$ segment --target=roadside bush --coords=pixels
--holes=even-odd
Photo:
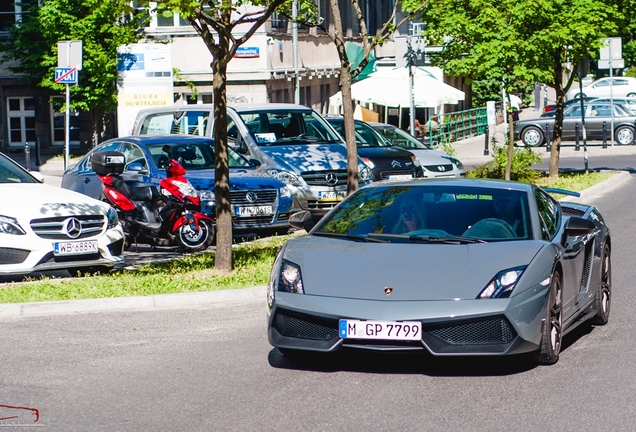
[[[534,182],[541,177],[541,173],[531,168],[533,165],[541,163],[542,159],[540,155],[534,152],[528,147],[519,148],[515,147],[513,150],[513,156],[510,177],[511,180],[526,182]],[[504,179],[508,156],[508,148],[504,145],[499,145],[493,140],[492,153],[493,151],[493,161],[469,171],[466,177],[477,178]]]

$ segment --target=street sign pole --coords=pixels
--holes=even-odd
[[[66,170],[69,164],[70,152],[70,136],[69,138],[70,132],[70,91],[69,84],[66,84],[66,89],[65,124],[65,151],[64,166],[64,170]]]

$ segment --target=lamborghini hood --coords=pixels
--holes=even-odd
[[[495,275],[502,270],[527,265],[545,244],[541,241],[520,241],[481,243],[461,245],[410,243],[370,243],[311,236],[306,236],[288,242],[283,251],[283,258],[300,266],[305,294],[331,297],[387,301],[475,299]],[[390,296],[384,292],[387,287],[394,288]]]

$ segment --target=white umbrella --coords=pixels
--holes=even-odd
[[[372,103],[389,107],[410,107],[409,79],[408,68],[401,67],[399,68],[385,68],[371,74],[365,79],[352,84],[352,98],[362,102]],[[421,68],[415,68],[413,94],[415,107],[422,108],[432,107],[436,108],[445,104],[456,104],[465,98],[465,93],[436,79],[432,74]],[[330,97],[330,104],[335,105],[341,105],[341,93],[339,92]]]

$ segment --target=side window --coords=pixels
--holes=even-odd
[[[170,134],[174,123],[175,116],[175,112],[168,112],[170,113],[153,114],[149,115],[144,119],[140,129],[139,134],[144,135],[159,135]]]
[[[559,226],[559,218],[560,216],[558,206],[555,200],[544,192],[537,189],[535,192],[535,196],[538,209],[541,228],[541,234],[543,239],[547,241],[551,240],[557,233]]]
[[[127,171],[130,164],[135,163],[140,163],[144,169],[148,169],[148,164],[144,155],[141,149],[136,145],[129,143],[124,143],[121,150],[125,157],[125,162],[126,164],[124,170]]]

